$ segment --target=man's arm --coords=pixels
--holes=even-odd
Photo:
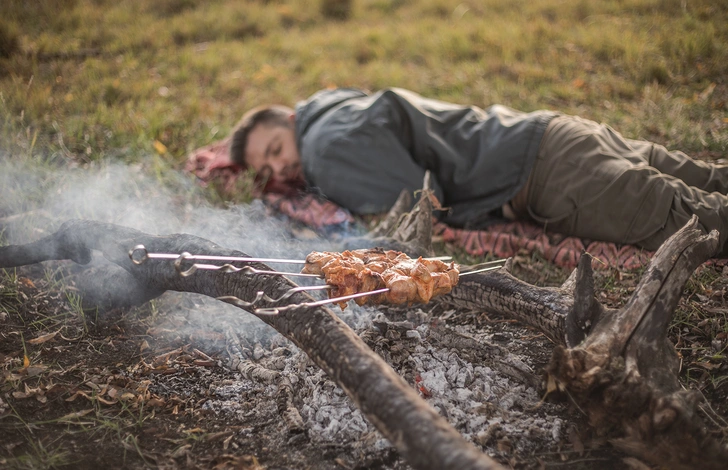
[[[414,191],[421,189],[425,170],[414,162],[408,151],[390,130],[374,126],[364,126],[340,136],[308,155],[304,155],[304,169],[308,183],[318,187],[327,198],[356,213],[364,214],[385,212],[390,209],[403,189]],[[443,201],[442,190],[434,177],[431,186],[439,200]]]

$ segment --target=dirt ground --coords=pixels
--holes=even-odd
[[[292,468],[334,469],[369,468],[395,469],[409,468],[392,447],[361,416],[341,390],[288,341],[240,311],[215,309],[212,301],[194,295],[170,293],[137,309],[102,313],[82,310],[72,288],[74,271],[62,263],[47,263],[6,271],[1,279],[0,316],[0,464],[5,468]],[[549,358],[552,345],[540,335],[508,320],[481,313],[451,310],[445,301],[417,308],[376,311],[356,309],[341,315],[353,328],[461,432],[503,464],[515,468],[592,468],[639,467],[640,463],[611,449],[607,437],[596,435],[564,398],[543,396],[541,372]],[[682,356],[685,386],[702,390],[713,409],[714,429],[725,437],[728,387],[725,351],[728,276],[708,266],[691,281],[679,310],[686,312],[702,311],[703,321],[677,323],[671,330]],[[284,372],[294,379],[294,404],[301,418],[293,424],[283,415],[275,386],[246,375],[242,362]],[[619,287],[603,291],[601,300],[610,305],[623,302],[637,278],[636,274],[622,277]],[[520,265],[520,276],[536,283],[545,274],[526,258]]]
[[[0,272],[0,469],[81,468],[403,469],[409,467],[329,378],[283,337],[246,312],[218,301],[191,294],[168,293],[138,308],[105,312],[83,308],[77,287],[89,270],[69,262],[49,262]],[[645,468],[641,463],[612,449],[608,436],[595,433],[565,397],[545,396],[542,373],[554,346],[539,333],[488,313],[454,309],[445,299],[406,309],[375,309],[350,306],[339,315],[464,436],[504,465],[515,468]],[[261,204],[220,208],[205,206],[187,185],[169,195],[156,181],[147,181],[140,169],[110,166],[94,172],[36,174],[9,167],[9,178],[25,182],[24,196],[36,186],[45,199],[35,206],[24,197],[0,199],[0,233],[5,243],[24,243],[52,232],[65,219],[83,217],[131,226],[152,233],[193,233],[247,253],[278,258],[301,257],[313,250],[329,249],[330,241],[272,216]],[[680,374],[685,387],[701,391],[707,401],[700,407],[709,426],[724,442],[728,439],[728,269],[704,264],[689,280],[668,334],[682,358]],[[641,273],[597,270],[596,285],[600,302],[614,308],[626,302]],[[514,257],[514,275],[534,285],[559,285],[569,274],[529,252]],[[286,397],[269,378],[278,373],[291,383],[292,396]],[[437,246],[437,253],[461,255],[451,246]]]

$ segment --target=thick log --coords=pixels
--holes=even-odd
[[[463,276],[449,295],[450,300],[456,307],[480,310],[504,315],[517,320],[542,332],[556,344],[566,344],[565,322],[574,305],[574,299],[570,283],[558,288],[537,287],[521,281],[510,274],[511,265],[508,261],[505,266],[498,270]]]
[[[467,441],[356,335],[352,330],[326,307],[284,310],[279,315],[262,315],[258,317],[297,345],[343,389],[363,413],[398,450],[413,467],[421,469],[493,469],[502,467]],[[231,275],[216,271],[200,271],[189,277],[181,277],[169,263],[148,261],[140,265],[132,263],[128,254],[132,247],[143,243],[150,252],[190,253],[226,256],[247,256],[241,252],[225,249],[201,238],[185,234],[154,236],[128,228],[92,221],[68,221],[54,234],[28,245],[0,247],[0,267],[11,267],[48,260],[71,259],[80,263],[89,263],[92,250],[100,250],[107,259],[123,268],[148,291],[160,294],[167,290],[199,293],[215,298],[233,296],[250,303],[260,290],[277,299],[296,285],[284,277],[269,275]],[[311,302],[313,298],[301,292],[288,299],[292,303]],[[256,269],[271,269],[261,264],[252,264]],[[269,307],[274,306],[263,301],[256,306]]]
[[[667,468],[692,469],[723,469],[728,458],[728,449],[709,433],[697,410],[698,394],[681,388],[678,376],[678,356],[666,337],[667,329],[686,282],[698,265],[715,253],[718,247],[718,233],[704,234],[697,228],[696,217],[662,245],[625,307],[619,310],[602,310],[595,317],[577,308],[590,308],[588,304],[578,303],[571,316],[596,319],[595,325],[580,345],[569,349],[559,346],[555,349],[548,371],[553,386],[565,391],[588,416],[592,425],[603,431],[610,430],[620,436],[612,440],[613,444],[627,452]]]

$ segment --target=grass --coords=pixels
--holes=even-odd
[[[118,446],[124,450],[124,456],[129,450],[141,459],[147,466],[151,465],[140,447],[136,436],[150,419],[154,419],[154,413],[145,409],[143,404],[133,407],[122,401],[119,411],[104,409],[98,400],[92,400],[93,408],[40,422],[26,422],[16,410],[7,415],[18,421],[17,425],[27,431],[25,451],[14,457],[0,458],[0,464],[9,469],[47,469],[63,467],[73,464],[74,457],[65,449],[68,445],[59,442],[45,444],[33,436],[33,430],[41,426],[53,425],[65,430],[57,435],[59,441],[67,437],[89,439],[108,445]]]
[[[190,151],[225,137],[246,109],[269,102],[292,104],[326,86],[350,86],[374,90],[391,86],[404,87],[433,98],[482,106],[499,103],[527,111],[546,108],[606,122],[629,137],[649,139],[709,161],[728,155],[728,3],[711,0],[573,0],[509,0],[321,0],[316,2],[236,0],[7,0],[0,3],[0,160],[7,175],[0,174],[0,218],[31,211],[52,196],[52,189],[78,183],[74,175],[115,163],[132,163],[193,204],[198,200],[171,169],[181,169]],[[689,361],[724,361],[725,347],[717,353],[709,348],[711,339],[728,331],[727,318],[706,310],[700,300],[723,285],[718,272],[705,269],[691,278],[670,330],[686,360],[682,377],[697,388],[707,381],[713,390],[726,387],[727,375],[690,366]],[[87,336],[89,318],[64,281],[49,271],[39,285],[51,294],[68,293],[59,312],[39,310],[28,327],[40,334],[63,326]],[[94,428],[144,459],[132,434],[148,415],[109,416],[97,410]],[[559,285],[569,274],[533,254],[518,257],[516,269],[520,278],[544,285]],[[606,302],[623,303],[640,273],[607,272],[596,274]],[[51,444],[39,444],[17,460],[0,463],[11,468],[62,466],[66,455]],[[26,322],[17,312],[22,293],[15,270],[1,270],[0,275],[0,310],[14,321]],[[218,205],[228,203],[214,184],[201,196]],[[240,181],[238,203],[250,200],[251,179]],[[43,214],[29,214],[19,230],[32,236],[33,218]],[[474,264],[483,260],[456,254],[460,261]],[[152,323],[159,309],[151,304]],[[12,234],[1,233],[0,246]]]
[[[30,449],[28,453],[17,457],[3,458],[0,462],[5,469],[12,470],[32,470],[51,469],[64,467],[72,463],[73,457],[68,451],[64,450],[61,445],[45,444],[29,436],[28,441]]]
[[[18,281],[17,273],[15,269],[0,269],[0,306],[3,312],[7,312],[6,308],[10,308],[10,303],[17,302],[20,295],[17,285]]]
[[[267,102],[293,103],[326,86],[353,86],[372,89],[399,85],[435,98],[484,106],[497,102],[526,110],[549,108],[607,121],[630,136],[650,138],[694,152],[725,152],[728,147],[725,109],[728,56],[728,8],[722,2],[665,0],[503,2],[494,0],[467,3],[451,0],[364,0],[348,2],[322,2],[319,9],[303,2],[279,0],[275,2],[171,0],[156,2],[95,0],[11,0],[0,5],[0,38],[11,37],[0,56],[3,135],[7,150],[15,152],[66,152],[81,161],[109,158],[131,161],[156,153],[155,140],[165,145],[160,157],[171,167],[179,167],[188,151],[223,137],[248,107]],[[324,13],[349,4],[343,20]]]

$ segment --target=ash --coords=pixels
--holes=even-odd
[[[476,324],[483,316],[474,312],[456,314],[439,304],[429,312],[417,309],[381,311],[356,306],[352,302],[341,315],[370,347],[388,362],[432,406],[468,439],[496,458],[531,460],[537,455],[555,452],[564,445],[566,412],[563,406],[542,401],[543,389],[539,372],[549,357],[552,345],[532,332],[508,322]],[[277,407],[280,421],[287,424],[288,442],[305,439],[317,447],[335,446],[356,462],[394,452],[392,446],[365,418],[339,387],[335,384],[302,352],[280,335],[274,333],[267,337],[233,337],[228,366],[239,372],[232,381],[216,388],[204,406],[216,414],[237,420],[242,426],[256,414],[261,419],[275,419]],[[282,413],[279,387],[280,379],[289,382],[293,391],[291,405],[300,417],[300,423],[292,426]],[[259,403],[254,409],[245,404],[250,402]]]

